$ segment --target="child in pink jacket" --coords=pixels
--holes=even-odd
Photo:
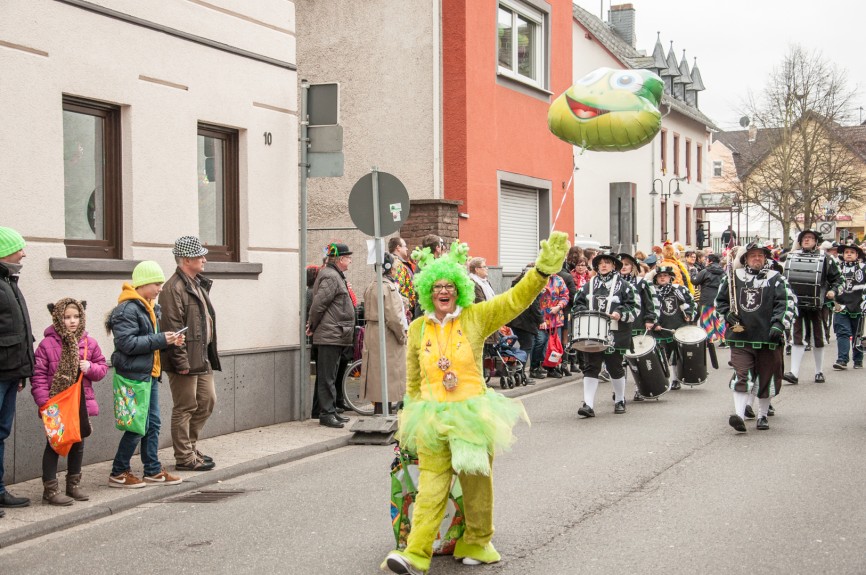
[[[43,501],[53,505],[71,505],[73,500],[84,501],[90,499],[80,488],[84,440],[91,432],[89,417],[98,415],[98,406],[91,382],[102,380],[109,369],[98,344],[85,330],[85,303],[66,297],[47,307],[52,315],[52,324],[45,329],[44,336],[35,353],[35,371],[31,381],[31,391],[38,408],[44,405],[54,396],[73,385],[82,373],[82,390],[80,408],[81,436],[83,441],[73,444],[68,454],[68,466],[66,478],[66,496],[60,491],[57,479],[58,455],[47,441],[43,456]]]

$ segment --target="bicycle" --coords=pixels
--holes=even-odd
[[[348,365],[341,382],[344,399],[347,405],[354,411],[360,415],[369,416],[374,414],[374,407],[373,403],[361,398],[361,387],[362,359],[357,359]]]

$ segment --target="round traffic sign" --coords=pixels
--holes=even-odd
[[[410,209],[409,195],[404,185],[397,177],[385,172],[376,172],[378,181],[379,228],[377,236],[374,218],[374,198],[373,173],[367,174],[359,179],[353,187],[349,197],[348,207],[350,216],[354,224],[365,234],[373,237],[383,237],[398,231],[409,217]]]
[[[820,232],[822,236],[832,233],[833,229],[833,224],[829,222],[824,222],[819,225],[819,232]]]

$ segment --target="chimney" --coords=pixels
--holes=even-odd
[[[635,10],[632,4],[620,4],[618,5],[611,5],[609,10],[608,21],[613,30],[618,36],[632,47],[636,47],[635,14]]]

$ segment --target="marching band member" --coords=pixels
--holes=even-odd
[[[610,325],[613,336],[613,346],[604,351],[584,353],[587,365],[584,375],[584,402],[577,415],[585,418],[596,417],[593,407],[602,365],[606,366],[614,392],[614,414],[624,414],[626,410],[624,393],[626,385],[625,372],[623,365],[624,354],[632,347],[631,338],[631,324],[636,316],[635,292],[630,283],[618,273],[624,265],[615,255],[607,253],[598,253],[591,262],[597,274],[576,293],[573,310],[576,314],[588,310],[605,312],[617,325]]]
[[[672,334],[675,330],[692,322],[696,314],[695,303],[690,291],[684,286],[673,283],[675,276],[675,267],[664,264],[657,267],[655,274],[652,280],[655,285],[656,297],[658,304],[657,322],[653,329],[653,334],[662,349],[669,364],[673,365],[673,359],[678,350]],[[681,386],[680,381],[673,377],[670,390],[679,390]]]
[[[864,253],[857,245],[847,245],[842,248],[842,258],[841,271],[844,281],[843,292],[836,297],[836,311],[833,322],[834,332],[837,339],[837,360],[832,366],[834,370],[846,370],[849,357],[849,348],[853,347],[853,369],[860,369],[863,365],[863,352],[858,349],[859,336],[862,332],[863,313],[860,307],[866,303],[866,265],[859,260],[864,260]]]
[[[764,266],[772,252],[756,244],[749,244],[738,260],[746,267],[735,268],[723,278],[715,304],[717,312],[727,321],[726,337],[731,351],[731,363],[736,373],[731,382],[735,411],[729,418],[729,425],[739,432],[746,432],[744,419],[751,392],[756,384],[759,406],[757,429],[762,430],[770,429],[767,417],[772,397],[779,393],[784,362],[784,335],[794,319],[796,299],[783,275]]]
[[[618,256],[622,263],[620,275],[633,286],[636,294],[636,317],[633,323],[632,336],[641,335],[653,328],[657,318],[656,310],[657,304],[653,288],[645,278],[638,275],[640,268],[636,258],[627,253],[620,253]],[[635,390],[634,401],[644,401],[635,382]]]
[[[822,318],[822,307],[825,301],[808,301],[801,297],[797,301],[798,314],[793,325],[793,342],[791,358],[791,369],[783,375],[784,380],[797,385],[800,366],[805,352],[805,345],[811,333],[815,366],[815,383],[825,383],[823,372],[823,348],[827,339]],[[833,300],[842,286],[843,279],[834,258],[824,255],[821,269],[816,279],[818,287],[826,288],[826,299]],[[792,262],[800,255],[805,255],[817,257],[821,255],[817,247],[820,237],[819,233],[810,229],[801,231],[797,239],[800,249],[792,251],[786,259],[785,272],[786,278],[791,281]]]

